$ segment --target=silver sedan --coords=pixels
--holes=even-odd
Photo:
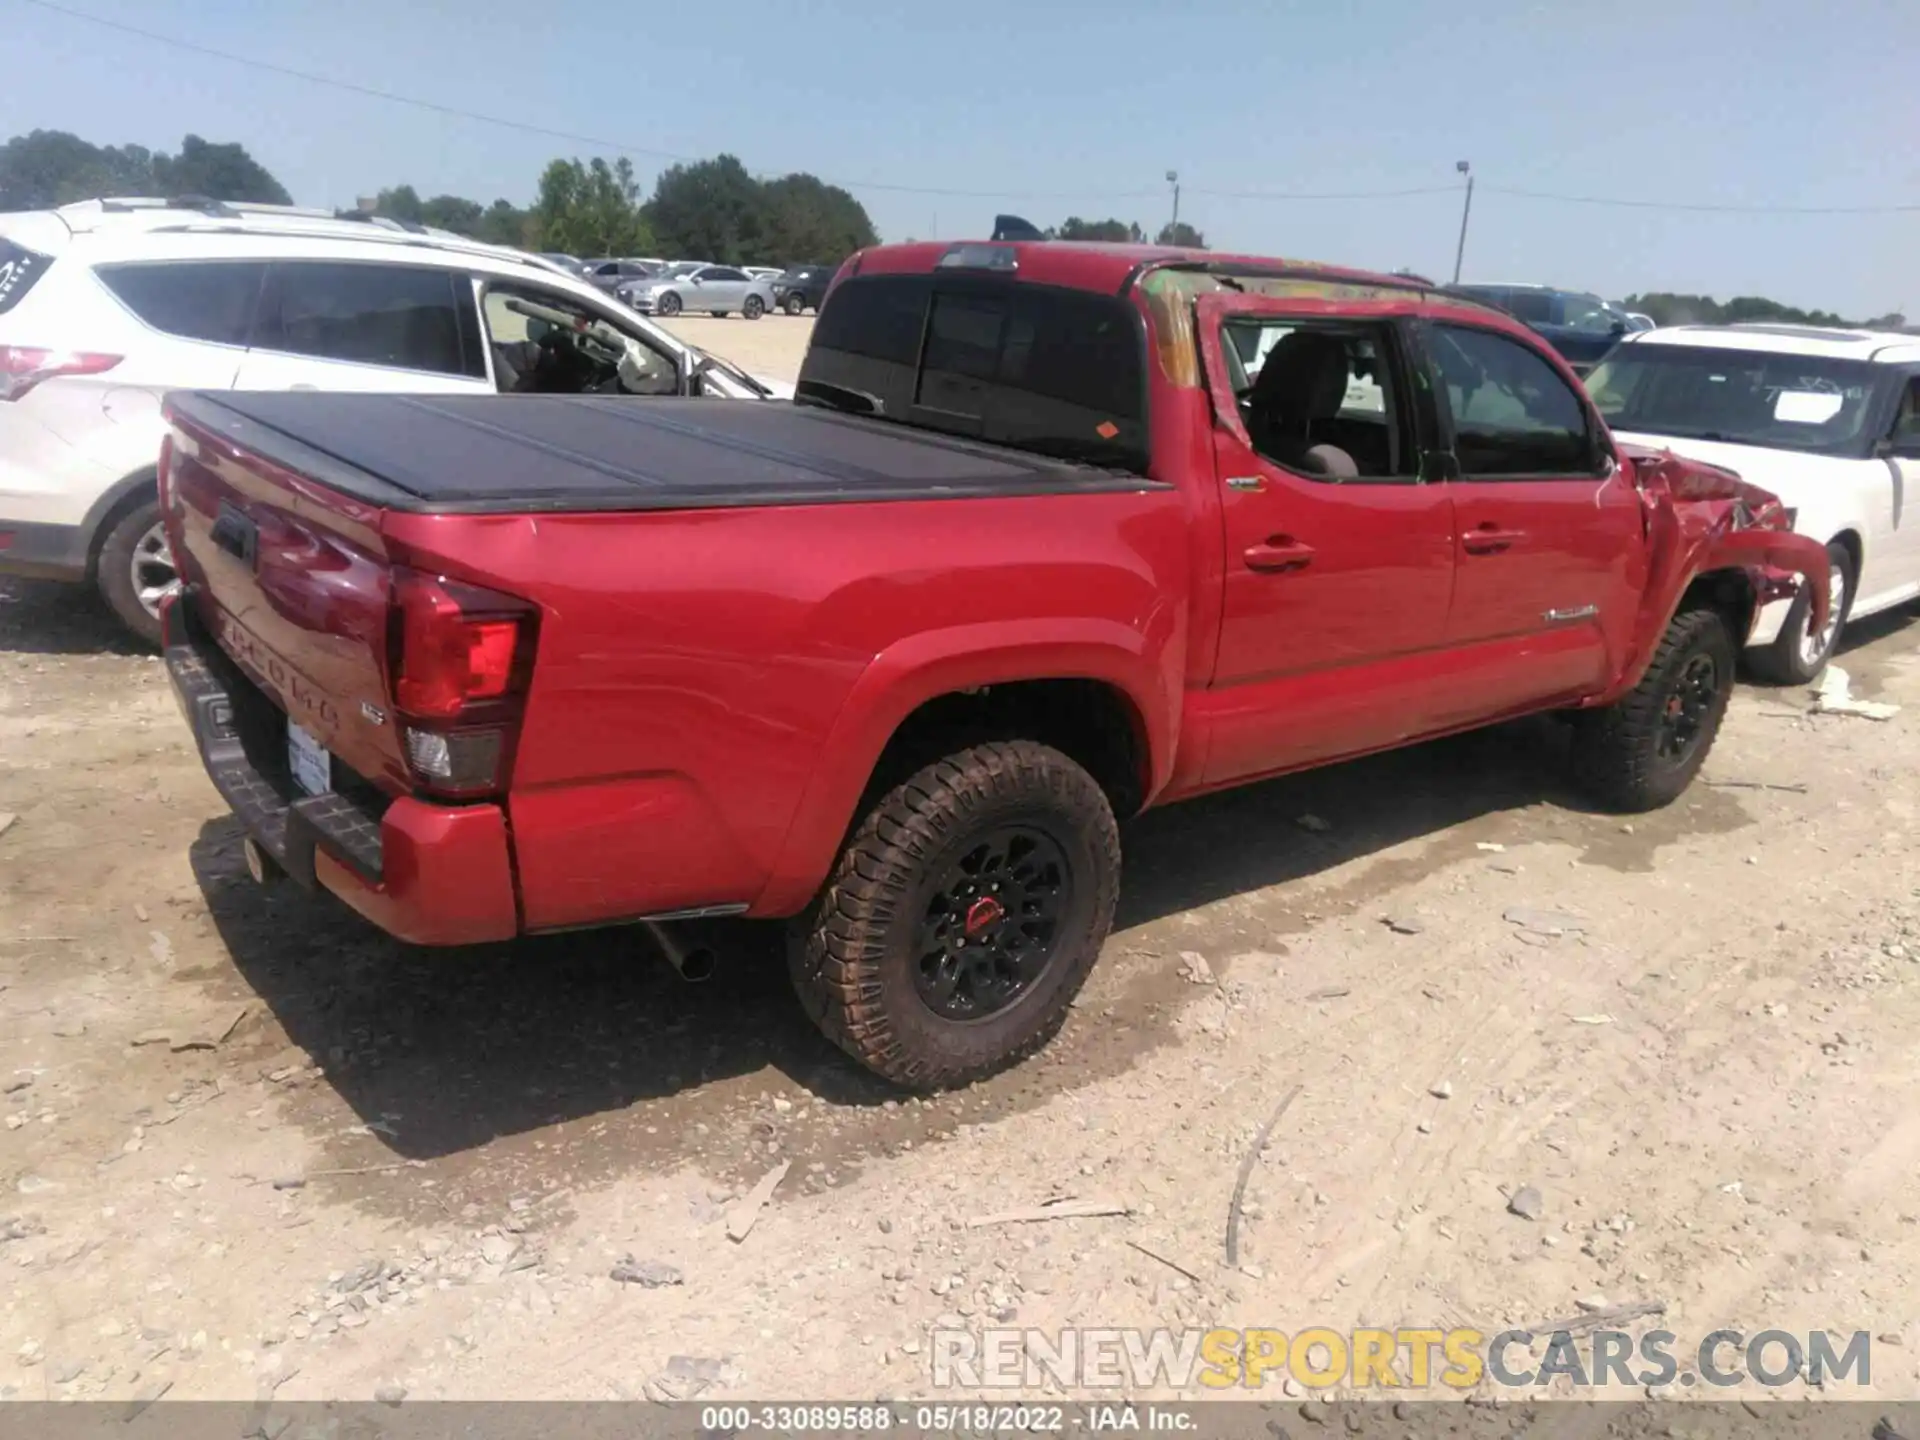
[[[719,317],[737,312],[749,319],[759,319],[774,305],[770,283],[736,267],[708,264],[677,275],[672,273],[619,286],[618,296],[639,311],[670,317],[686,311],[704,311]]]

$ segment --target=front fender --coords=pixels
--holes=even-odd
[[[1079,679],[1107,683],[1124,695],[1133,710],[1149,766],[1148,795],[1159,792],[1169,780],[1178,737],[1180,688],[1185,662],[1180,644],[1156,648],[1151,635],[1111,620],[1064,619],[1047,624],[988,622],[911,635],[882,652],[863,670],[829,730],[766,887],[750,908],[756,916],[785,916],[802,910],[826,879],[858,803],[888,742],[914,710],[941,696],[986,686],[1032,680]]]

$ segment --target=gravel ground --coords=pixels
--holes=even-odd
[[[718,978],[686,987],[635,933],[584,934],[457,954],[406,949],[324,901],[247,880],[237,830],[192,756],[157,662],[120,640],[100,606],[56,586],[0,588],[0,1340],[0,1396],[193,1398],[554,1397],[864,1398],[930,1394],[929,1333],[940,1325],[1475,1325],[1490,1331],[1595,1304],[1660,1300],[1683,1341],[1720,1327],[1872,1330],[1876,1396],[1917,1397],[1920,895],[1915,883],[1920,637],[1904,615],[1856,627],[1843,660],[1858,694],[1906,706],[1888,722],[1811,714],[1805,692],[1742,688],[1702,783],[1677,806],[1630,822],[1587,812],[1562,782],[1562,730],[1533,722],[1249,789],[1151,815],[1130,828],[1121,921],[1061,1040],[1033,1064],[960,1094],[902,1102],[815,1037],[789,996],[770,932],[717,927]],[[1223,1229],[1240,1161],[1277,1099],[1302,1088],[1250,1178],[1238,1269],[1223,1265]],[[1065,1194],[1126,1207],[1124,1215],[970,1227],[968,1220]],[[746,341],[806,322],[680,322],[751,365]],[[791,1166],[745,1240],[726,1238],[732,1207],[780,1163]]]

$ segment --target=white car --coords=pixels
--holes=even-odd
[[[738,267],[690,262],[678,262],[661,275],[619,285],[617,295],[635,309],[668,318],[686,311],[704,311],[721,318],[736,311],[751,320],[758,320],[774,305],[770,278],[757,278]]]
[[[1827,543],[1831,565],[1831,620],[1822,631],[1811,631],[1806,597],[1766,605],[1753,631],[1747,658],[1757,674],[1785,683],[1809,682],[1825,666],[1845,622],[1890,609],[1920,594],[1920,336],[1773,324],[1681,326],[1628,335],[1586,380],[1592,398],[1620,440],[1664,448],[1723,467],[1778,496],[1793,514],[1795,531]]]
[[[174,389],[303,389],[440,392],[581,391],[786,399],[792,387],[771,385],[668,334],[586,281],[533,256],[411,226],[284,207],[101,199],[44,211],[0,214],[0,573],[94,583],[133,631],[156,640],[158,604],[175,579],[154,498],[163,395]]]

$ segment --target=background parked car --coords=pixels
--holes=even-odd
[[[785,273],[781,267],[753,266],[743,266],[742,269],[753,278],[770,282],[776,280]]]
[[[818,310],[827,288],[838,269],[838,265],[806,264],[791,267],[771,283],[774,302],[789,315],[798,315],[808,309]]]
[[[1578,374],[1585,375],[1631,328],[1624,309],[1591,293],[1568,291],[1535,284],[1474,284],[1451,285],[1449,289],[1498,306],[1544,337]]]
[[[1810,629],[1806,596],[1765,606],[1750,635],[1747,662],[1760,675],[1784,683],[1808,683],[1823,669],[1846,622],[1904,604],[1920,592],[1920,398],[1920,336],[1754,323],[1727,327],[1677,326],[1629,336],[1588,376],[1589,394],[1620,440],[1661,447],[1726,468],[1780,497],[1798,532],[1828,545],[1830,620],[1820,632]]]
[[[618,296],[641,312],[668,317],[687,311],[704,311],[720,318],[737,311],[748,319],[759,319],[774,303],[770,284],[735,266],[682,263],[662,275],[621,285]]]
[[[1657,328],[1657,322],[1650,316],[1637,312],[1626,312],[1626,318],[1630,333],[1637,333],[1651,330]]]
[[[558,252],[539,252],[535,258],[568,275],[581,275],[586,268],[585,262],[577,257]]]
[[[212,211],[147,200],[95,200],[51,210],[0,215],[0,573],[94,583],[131,630],[154,640],[159,602],[176,579],[158,517],[156,466],[162,434],[161,396],[178,389],[694,394],[749,399],[791,394],[678,340],[546,257],[317,211],[226,204]]]
[[[664,268],[664,262],[644,259],[603,259],[589,262],[582,272],[586,279],[600,289],[616,292],[621,285],[651,279]]]

